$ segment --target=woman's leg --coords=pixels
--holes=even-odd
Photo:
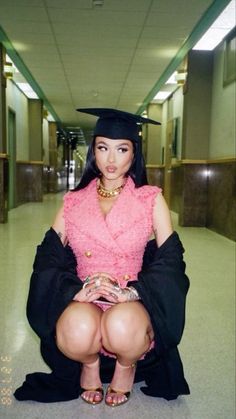
[[[115,305],[104,313],[103,312],[101,326],[102,340],[102,344],[106,350],[117,355],[117,360],[114,375],[110,387],[116,390],[122,390],[123,393],[130,391],[132,387],[135,373],[135,369],[132,365],[147,351],[154,336],[150,318],[146,310],[140,302],[130,302]],[[105,400],[110,404],[119,404],[125,401],[125,397],[121,394],[110,393]]]
[[[57,345],[61,352],[69,358],[81,362],[83,365],[80,382],[82,388],[89,389],[95,389],[101,387],[102,384],[100,379],[99,368],[99,358],[98,354],[101,348],[101,320],[102,312],[100,308],[93,304],[87,303],[72,302],[65,310],[60,317],[56,326],[56,339]],[[102,398],[101,392],[91,391],[85,391],[81,396],[87,401],[93,403],[98,403]]]

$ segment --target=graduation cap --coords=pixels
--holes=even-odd
[[[94,131],[94,137],[99,136],[105,137],[111,139],[124,139],[131,140],[135,145],[135,169],[134,167],[136,184],[140,185],[147,182],[145,174],[145,182],[143,183],[143,174],[144,160],[142,154],[142,143],[140,133],[140,125],[146,123],[157,125],[161,125],[160,123],[151,119],[142,117],[142,116],[115,109],[107,108],[78,108],[77,111],[98,117]]]
[[[76,111],[96,116],[99,118],[97,121],[94,131],[94,136],[101,136],[112,139],[126,139],[130,140],[134,142],[140,142],[140,137],[139,133],[140,129],[140,125],[144,123],[148,123],[156,125],[160,125],[160,123],[151,119],[147,118],[127,112],[115,109],[105,108],[80,108]]]

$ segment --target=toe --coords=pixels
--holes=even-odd
[[[98,402],[101,401],[102,397],[102,394],[100,392],[96,392],[94,396],[94,401]]]
[[[102,393],[101,393],[97,391],[88,391],[90,390],[83,392],[81,396],[85,401],[91,403],[91,404],[95,403],[99,403],[102,399]]]

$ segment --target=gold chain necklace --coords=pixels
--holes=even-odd
[[[114,189],[109,190],[104,188],[101,184],[100,180],[97,184],[97,191],[98,195],[99,195],[104,198],[109,198],[114,197],[120,194],[124,186],[124,184]]]

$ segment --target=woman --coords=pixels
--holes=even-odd
[[[52,373],[36,372],[27,375],[24,383],[14,393],[17,400],[33,400],[46,403],[76,399],[81,395],[83,400],[91,404],[98,404],[104,399],[102,383],[110,383],[105,398],[107,406],[119,406],[128,401],[134,381],[146,383],[140,390],[147,395],[172,400],[183,394],[189,394],[189,388],[184,376],[183,368],[177,347],[181,339],[185,322],[185,303],[190,281],[185,274],[184,250],[177,233],[172,231],[169,211],[159,188],[147,185],[139,135],[140,123],[159,123],[142,117],[117,110],[103,109],[82,109],[81,112],[99,116],[94,132],[94,139],[89,148],[85,170],[78,187],[65,195],[64,203],[53,224],[38,247],[33,267],[27,304],[27,317],[32,328],[41,340],[40,350],[43,358]],[[154,231],[155,239],[149,240]]]
[[[99,373],[99,353],[116,358],[115,372],[105,397],[106,404],[110,406],[119,406],[128,400],[134,379],[136,361],[144,357],[153,345],[154,333],[149,314],[140,300],[137,290],[132,286],[128,287],[128,282],[136,280],[141,267],[145,247],[153,232],[159,248],[172,233],[170,213],[159,188],[145,185],[146,179],[141,152],[138,122],[158,123],[125,112],[107,109],[81,109],[80,111],[100,116],[95,129],[94,139],[89,149],[85,171],[80,183],[76,190],[67,194],[64,203],[55,220],[53,226],[64,246],[69,242],[77,260],[77,272],[84,285],[58,319],[56,326],[56,340],[58,348],[67,357],[83,364],[80,383],[84,390],[81,395],[84,401],[93,404],[101,403],[103,396],[102,384]],[[136,220],[129,229],[130,217]]]

